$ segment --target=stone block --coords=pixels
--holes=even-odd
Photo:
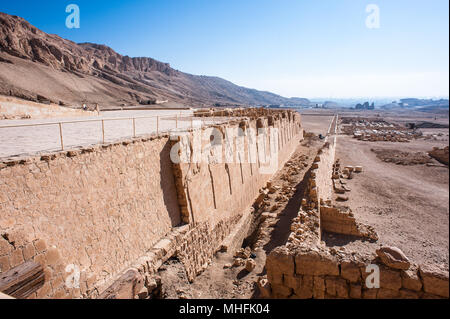
[[[301,283],[294,291],[298,298],[303,299],[309,299],[313,297],[313,287],[314,283],[313,280],[313,276],[310,276],[306,275],[302,277]]]
[[[364,289],[362,293],[362,299],[375,299],[377,298],[377,294],[379,289],[373,288],[369,289]]]
[[[38,253],[45,251],[47,248],[45,240],[41,239],[40,239],[34,242],[34,244],[35,248]]]
[[[294,275],[294,259],[292,255],[285,249],[281,249],[277,248],[272,251],[267,258],[266,263],[266,268],[268,273],[270,272],[286,274],[287,275]]]
[[[314,276],[313,283],[313,298],[316,299],[324,299],[325,297],[325,289],[326,289],[325,285],[325,281],[322,277],[316,276]]]
[[[56,250],[58,249],[53,247],[48,249],[45,255],[46,255],[46,260],[49,265],[55,265],[59,263],[60,259],[60,255],[58,250]]]
[[[248,272],[252,272],[255,268],[256,267],[256,263],[253,259],[249,258],[251,259],[247,259],[245,266],[245,268]]]
[[[398,269],[406,270],[410,267],[410,263],[407,257],[406,256],[399,248],[395,247],[389,247],[385,246],[387,247],[382,247],[376,250],[376,254],[380,257],[381,261],[387,266],[391,268]]]
[[[26,261],[30,260],[34,257],[35,253],[35,249],[33,243],[29,243],[24,247],[23,252],[24,260]]]
[[[0,256],[2,256],[9,255],[13,249],[13,246],[10,244],[9,244],[7,240],[0,236]]]
[[[352,283],[356,283],[361,281],[361,274],[359,266],[354,263],[347,261],[341,263],[341,277],[347,280]]]
[[[10,266],[9,256],[3,256],[1,257],[0,258],[0,273],[8,271],[11,267]]]
[[[302,281],[302,277],[300,276],[292,275],[287,275],[283,276],[283,284],[286,286],[295,290],[296,289],[300,286],[301,286]]]
[[[296,271],[297,274],[306,275],[310,275],[317,276],[324,275],[339,276],[339,271],[338,262],[334,256],[321,254],[315,251],[310,251],[306,252],[302,252],[298,253],[295,257]]]
[[[347,283],[346,280],[339,278],[337,278],[335,282],[336,296],[339,298],[348,298],[349,294],[349,288]]]
[[[380,266],[380,288],[382,288],[394,290],[399,290],[402,286],[402,281],[401,276],[399,271],[392,270],[386,267]]]
[[[361,299],[362,297],[362,289],[360,285],[356,285],[352,284],[350,286],[350,290],[349,294],[350,298],[355,299]]]
[[[383,288],[381,288],[378,290],[377,299],[395,299],[399,297],[399,290],[395,290]]]
[[[449,273],[433,267],[427,266],[420,266],[419,269],[420,275],[422,279],[423,283],[423,288],[426,293],[432,294],[448,298],[449,296]]]
[[[414,267],[414,268],[411,267],[410,269],[402,271],[401,274],[402,282],[402,286],[403,288],[415,291],[420,291],[422,288],[422,283],[419,277],[418,273],[418,269]]]
[[[13,251],[10,256],[10,262],[11,268],[15,267],[23,263],[24,261],[22,249],[17,249]]]
[[[283,285],[273,284],[271,284],[272,294],[273,297],[276,298],[284,299],[289,297],[292,293],[292,289]]]
[[[421,293],[416,291],[405,289],[400,289],[399,292],[399,299],[418,299]]]
[[[331,296],[336,296],[336,278],[334,277],[328,277],[325,279],[326,293]]]

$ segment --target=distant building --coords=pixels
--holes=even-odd
[[[362,104],[358,103],[357,105],[356,103],[355,109],[368,110],[374,110],[375,108],[374,102],[373,101],[370,105],[367,101]]]

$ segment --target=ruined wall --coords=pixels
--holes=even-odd
[[[388,265],[372,252],[364,256],[353,252],[326,247],[321,241],[322,230],[343,234],[377,239],[377,235],[370,226],[362,225],[356,221],[350,210],[342,207],[335,207],[331,205],[331,197],[333,193],[332,175],[336,142],[334,138],[331,142],[327,140],[316,156],[307,181],[307,198],[303,201],[297,217],[293,219],[291,226],[291,233],[286,244],[278,247],[271,251],[266,261],[267,279],[270,285],[270,293],[272,298],[297,298],[301,299],[346,298],[360,299],[425,298],[449,298],[449,273],[426,266],[409,265],[400,267],[393,263]],[[366,271],[368,265],[375,265],[379,267],[380,273],[380,288],[368,288],[365,280],[372,270]]]
[[[448,273],[434,269],[420,266],[412,265],[406,270],[395,269],[382,264],[378,258],[361,256],[356,254],[332,253],[322,248],[291,250],[285,247],[277,247],[268,257],[266,265],[268,279],[271,284],[272,298],[297,298],[304,299],[309,298],[320,299],[327,298],[382,299],[404,298],[408,299],[449,298],[449,282]],[[372,271],[365,272],[368,264],[378,265],[380,272],[380,288],[368,288],[366,284],[366,278]]]
[[[240,127],[244,129],[245,134],[240,141],[236,140],[231,143],[244,143],[244,158],[238,159],[237,155],[231,163],[211,163],[207,162],[174,164],[178,197],[183,220],[187,223],[195,225],[186,239],[186,245],[181,246],[177,253],[178,258],[185,264],[189,280],[191,280],[204,269],[205,264],[219,248],[221,243],[233,228],[258,195],[260,189],[264,186],[274,173],[266,173],[260,169],[270,162],[271,150],[276,148],[278,155],[276,164],[277,168],[282,167],[289,158],[304,135],[300,125],[300,118],[298,114],[291,112],[280,112],[278,117],[259,118],[245,122],[238,121],[216,128],[225,135],[227,129]],[[278,129],[278,141],[272,141],[267,134],[256,146],[256,158],[253,164],[248,157],[251,137],[247,134],[249,128],[258,129],[256,128]],[[224,142],[217,146],[221,150],[211,149],[211,154],[218,153],[226,154],[226,146]],[[202,241],[206,244],[194,244]],[[192,142],[191,136],[188,142]]]
[[[4,272],[28,260],[33,260],[43,265],[45,273],[45,284],[32,298],[131,298],[144,295],[156,287],[153,276],[164,261],[176,255],[184,264],[191,280],[204,269],[225,238],[230,234],[258,195],[260,189],[271,177],[272,173],[260,174],[261,158],[269,156],[271,148],[278,148],[278,164],[282,165],[290,156],[303,136],[299,115],[288,110],[260,118],[244,119],[246,127],[278,128],[280,133],[276,142],[264,138],[258,146],[256,163],[209,163],[172,165],[170,154],[174,142],[168,136],[156,137],[152,136],[24,158],[14,158],[0,163],[0,272]],[[64,281],[75,271],[71,264],[81,271],[80,286],[75,289],[68,288]],[[219,126],[220,130],[242,124],[242,119]]]
[[[169,157],[170,147],[167,136],[162,138],[146,138],[23,159],[18,159],[0,164],[0,234],[12,243],[8,245],[2,242],[0,253],[2,272],[16,266],[20,253],[15,251],[21,247],[28,247],[32,252],[33,243],[39,242],[59,255],[63,263],[62,267],[47,276],[46,281],[52,281],[58,276],[58,283],[69,274],[64,273],[65,266],[71,264],[77,265],[82,272],[81,277],[83,283],[89,282],[92,289],[85,288],[80,294],[94,295],[98,292],[92,284],[107,280],[122,270],[148,250],[162,237],[181,222],[178,205],[173,199],[176,195],[171,163]],[[48,297],[54,296],[57,285],[47,293]],[[40,259],[45,267],[50,263],[45,259]],[[27,257],[23,251],[22,256]]]
[[[314,161],[313,168],[311,173],[310,186],[310,192],[311,200],[314,200],[316,202],[325,202],[331,199],[333,191],[332,176],[332,169],[335,161],[336,137],[329,139],[325,142],[323,147],[319,150],[317,155]]]

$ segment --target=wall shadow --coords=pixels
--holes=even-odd
[[[171,223],[172,227],[180,226],[181,222],[181,215],[177,197],[177,193],[175,183],[175,178],[174,176],[172,162],[170,158],[170,153],[171,145],[168,140],[159,155],[160,161],[160,186],[162,190],[164,203],[167,209]]]
[[[301,206],[301,200],[305,197],[305,193],[307,189],[308,181],[310,179],[311,173],[312,168],[310,167],[304,176],[301,182],[296,185],[294,194],[289,200],[283,211],[279,215],[280,217],[273,230],[271,236],[270,240],[263,248],[267,255],[275,248],[282,245],[286,244],[288,239],[291,232],[290,229],[293,219],[297,216]]]

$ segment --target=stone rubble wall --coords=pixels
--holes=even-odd
[[[332,170],[335,159],[335,153],[336,143],[334,139],[331,143],[326,141],[323,147],[319,150],[317,155],[312,166],[311,177],[308,183],[310,201],[316,203],[321,203],[326,202],[332,199],[333,190],[332,175]]]
[[[427,267],[413,265],[407,270],[396,269],[385,266],[378,258],[338,253],[334,251],[328,251],[322,248],[312,248],[292,250],[280,245],[268,257],[266,265],[268,279],[271,285],[272,298],[296,298],[305,299],[309,298],[318,299],[328,298],[377,299],[412,299],[449,298],[449,273]],[[366,284],[366,278],[372,271],[365,272],[368,264],[376,264],[380,270],[380,288],[368,288]]]
[[[355,217],[351,210],[347,207],[336,207],[325,205],[320,205],[320,223],[322,231],[325,231],[338,234],[348,235],[367,238],[373,240],[378,240],[378,237],[373,227],[357,222]]]

